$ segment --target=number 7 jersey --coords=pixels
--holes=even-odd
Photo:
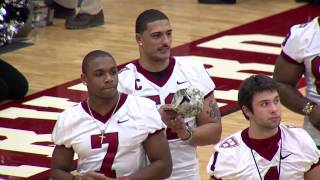
[[[146,155],[143,147],[143,143],[148,137],[165,129],[165,125],[161,120],[160,115],[157,110],[154,102],[145,98],[130,96],[132,95],[122,94],[117,108],[113,116],[107,117],[98,114],[93,111],[93,113],[97,119],[95,119],[90,115],[86,101],[85,101],[67,109],[61,113],[52,133],[52,140],[57,145],[63,145],[68,148],[72,148],[79,157],[77,167],[78,172],[83,173],[90,171],[95,171],[100,172],[111,178],[130,175],[147,165]],[[101,130],[105,127],[102,144],[101,143]]]

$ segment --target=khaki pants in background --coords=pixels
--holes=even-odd
[[[101,0],[82,0],[81,5],[80,3],[80,8],[79,13],[87,13],[93,15],[94,15],[101,11],[102,9],[102,5]],[[57,3],[62,6],[66,8],[70,8],[71,9],[76,8],[78,4],[78,0],[53,0]]]

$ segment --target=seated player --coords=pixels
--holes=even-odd
[[[281,107],[277,84],[274,80],[267,76],[263,75],[254,75],[244,80],[241,85],[238,96],[238,103],[245,117],[250,123],[249,127],[230,136],[223,141],[216,145],[216,152],[212,155],[207,167],[207,171],[212,180],[216,179],[255,180],[287,180],[295,179],[320,180],[320,153],[310,135],[304,129],[284,125],[280,123],[281,119]]]

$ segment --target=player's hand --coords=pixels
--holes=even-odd
[[[170,127],[173,132],[177,133],[177,135],[180,139],[184,140],[189,138],[191,134],[190,133],[187,129],[186,124],[182,115],[177,115],[175,119],[170,122],[171,123]]]
[[[164,104],[166,105],[162,105],[159,110],[161,117],[162,121],[167,125],[167,127],[171,129],[173,133],[174,132],[178,134],[176,135],[181,139],[188,139],[190,136],[190,134],[187,129],[186,126],[183,116],[179,114],[173,109],[173,105],[171,104]]]
[[[309,117],[310,122],[319,130],[320,130],[320,105],[316,105],[313,110]]]
[[[165,104],[160,107],[159,112],[161,116],[162,121],[166,124],[168,128],[171,128],[171,121],[175,120],[177,115],[177,112],[173,109],[173,105],[171,104]]]

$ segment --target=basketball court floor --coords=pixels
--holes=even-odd
[[[30,88],[28,96],[21,100],[4,102],[0,104],[0,179],[44,179],[50,176],[50,163],[53,146],[50,138],[52,129],[59,113],[67,107],[86,98],[85,89],[80,80],[82,58],[90,51],[97,49],[108,51],[113,55],[119,65],[129,62],[138,58],[138,48],[135,40],[134,27],[135,19],[139,13],[146,9],[153,8],[161,10],[169,16],[173,30],[172,55],[177,57],[192,58],[204,63],[216,86],[215,94],[222,112],[223,138],[248,126],[248,124],[237,107],[237,90],[242,80],[252,74],[263,73],[272,76],[275,60],[280,51],[280,45],[289,29],[292,25],[305,22],[320,15],[320,6],[307,5],[303,3],[297,3],[293,0],[240,0],[234,5],[199,4],[196,0],[103,0],[103,5],[106,21],[105,25],[94,28],[82,30],[64,30],[64,21],[60,19],[54,19],[54,25],[33,30],[30,40],[31,45],[1,54],[0,58],[10,63],[20,70],[28,79]],[[205,168],[213,149],[212,145],[198,148],[198,152],[202,179],[208,179]],[[283,123],[301,127],[304,118],[283,108]],[[303,81],[300,86],[303,92]]]

